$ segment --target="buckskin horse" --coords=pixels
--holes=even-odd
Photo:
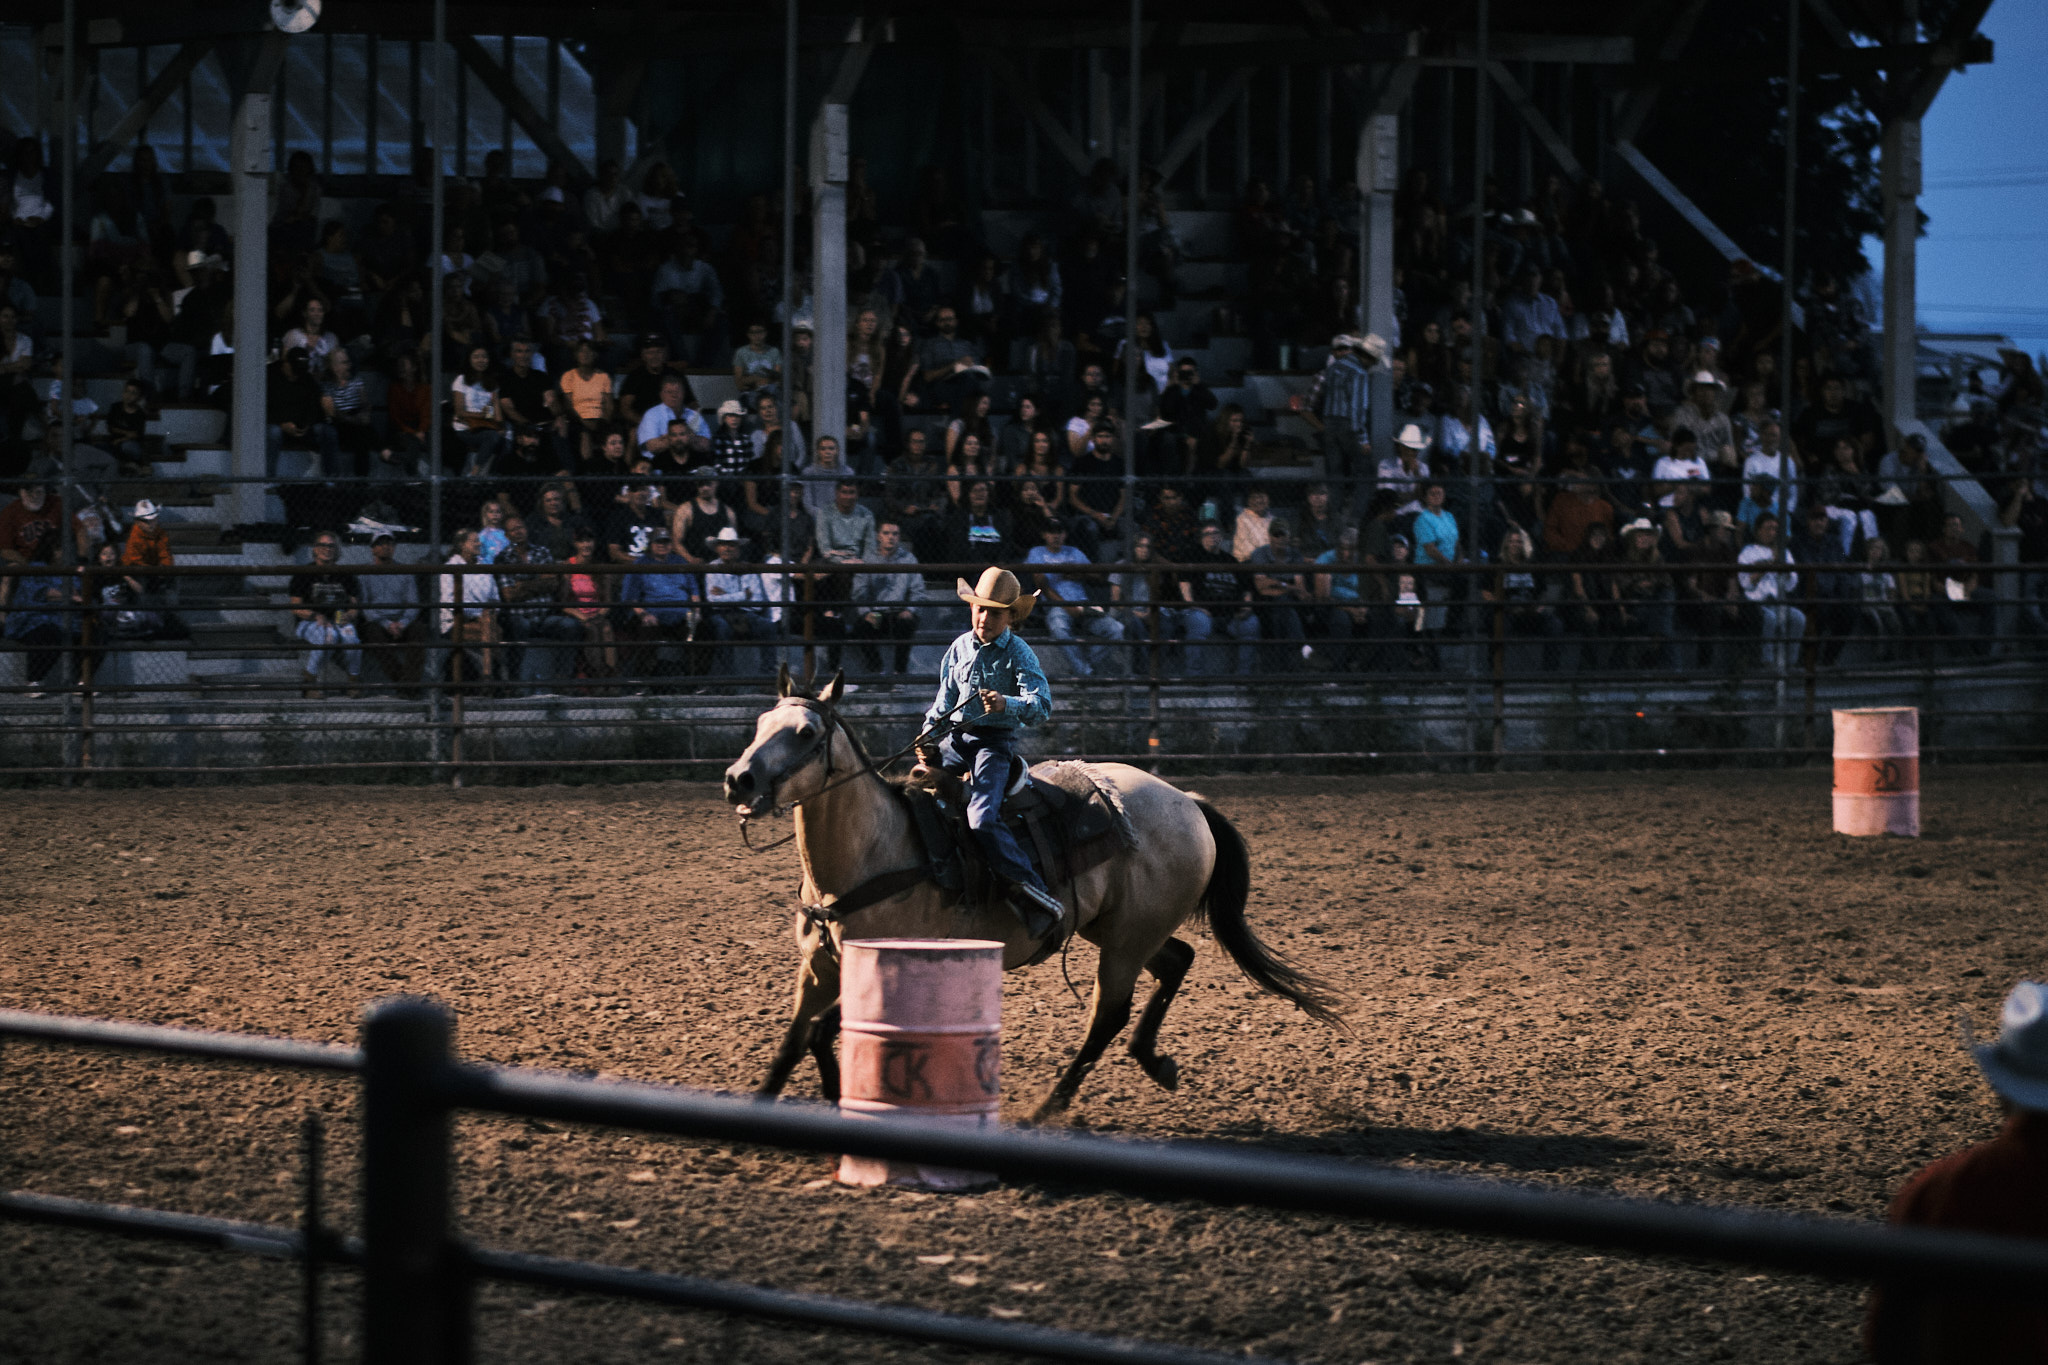
[[[777,702],[758,717],[754,739],[724,774],[724,795],[744,820],[792,809],[795,844],[803,874],[796,930],[800,955],[792,1020],[759,1093],[778,1095],[807,1049],[818,1063],[826,1098],[838,1098],[839,944],[844,937],[975,938],[1003,942],[1006,971],[1034,962],[1041,949],[1006,907],[969,903],[935,882],[907,795],[875,764],[840,712],[844,680],[837,675],[811,695],[782,671]],[[1172,1092],[1180,1081],[1176,1062],[1156,1051],[1160,1025],[1194,959],[1194,948],[1174,931],[1206,919],[1211,935],[1253,983],[1326,1023],[1338,1021],[1332,990],[1263,944],[1245,920],[1250,881],[1249,853],[1241,834],[1216,807],[1133,766],[1089,765],[1088,776],[1111,793],[1134,837],[1054,891],[1069,903],[1069,925],[1100,949],[1089,1019],[1081,1048],[1034,1111],[1033,1122],[1065,1111],[1106,1049],[1129,1021],[1139,972],[1148,971],[1156,981],[1127,1049],[1153,1081]]]

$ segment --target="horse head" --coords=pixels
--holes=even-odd
[[[843,673],[837,673],[813,695],[806,692],[783,664],[778,675],[778,701],[758,717],[753,741],[724,773],[724,797],[743,816],[760,816],[816,793],[830,777],[832,748],[840,725],[835,711],[844,694]]]

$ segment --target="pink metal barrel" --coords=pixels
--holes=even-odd
[[[1836,832],[1854,836],[1898,835],[1916,838],[1920,834],[1918,713],[1915,707],[1834,710],[1834,742],[1833,827]]]
[[[845,941],[842,946],[841,1112],[852,1117],[913,1112],[936,1124],[970,1127],[993,1126],[998,1120],[1000,1093],[1000,1019],[1003,944],[994,941],[962,939],[875,939]],[[852,1185],[901,1185],[941,1191],[994,1183],[994,1175],[848,1155],[842,1158],[837,1179]]]

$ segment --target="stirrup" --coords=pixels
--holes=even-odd
[[[1044,939],[1057,932],[1065,918],[1065,906],[1049,893],[1027,883],[1010,883],[1005,889],[1005,899],[1022,922],[1028,934],[1034,939]]]

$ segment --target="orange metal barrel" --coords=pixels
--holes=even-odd
[[[1003,944],[987,940],[875,939],[845,941],[842,946],[841,1111],[851,1117],[912,1111],[940,1125],[978,1127],[997,1123],[1000,1098],[1000,1017]],[[993,1175],[845,1155],[837,1178],[852,1185],[904,1185],[927,1189],[958,1189],[993,1183]]]
[[[1916,838],[1920,834],[1918,713],[1915,707],[1834,710],[1833,830],[1852,836],[1898,835]]]

